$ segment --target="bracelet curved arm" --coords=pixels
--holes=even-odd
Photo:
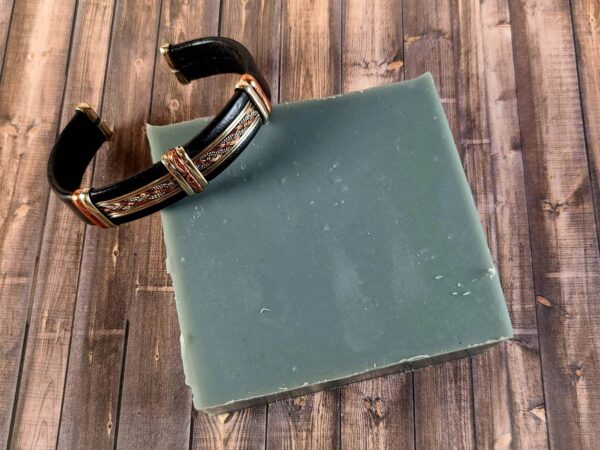
[[[50,153],[48,165],[48,178],[50,185],[60,198],[76,212],[85,222],[105,228],[119,225],[151,214],[185,197],[203,191],[211,180],[219,174],[240,155],[263,124],[268,121],[271,109],[269,88],[248,50],[238,42],[228,38],[210,37],[161,47],[161,53],[180,82],[185,83],[201,78],[224,73],[239,73],[241,78],[235,86],[234,94],[224,107],[201,132],[184,145],[170,150],[163,156],[162,161],[122,181],[100,188],[81,188],[82,178],[88,165],[103,143],[111,138],[112,131],[88,104],[78,104],[75,114],[60,134]]]

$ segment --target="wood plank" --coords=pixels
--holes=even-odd
[[[600,57],[600,8],[597,0],[572,0],[571,4],[579,79],[587,146],[588,158],[590,164],[596,216],[596,223],[597,233],[600,233],[600,189]]]
[[[305,2],[282,0],[282,35],[280,89],[279,101],[288,101],[322,97],[341,92],[341,0],[312,0]],[[313,394],[276,402],[268,406],[267,449],[317,448],[322,449],[338,447],[340,442],[339,429],[340,412],[339,407],[339,389],[330,389]]]
[[[136,448],[189,448],[192,416],[191,392],[185,384],[180,352],[179,329],[173,292],[165,264],[166,255],[159,215],[157,214],[131,225],[134,230],[136,248],[145,247],[147,251],[138,254],[135,267],[136,293],[130,307],[129,316],[130,328],[125,366],[119,428],[118,447],[123,449]],[[191,119],[196,116],[210,115],[213,95],[206,96],[206,92],[215,92],[214,82],[205,83],[198,80],[184,87],[177,81],[162,58],[156,57],[151,112],[152,123],[166,123]],[[184,3],[177,1],[163,1],[158,43],[176,43],[202,36],[218,34],[219,1],[192,1]],[[147,155],[146,164],[152,163]]]
[[[587,161],[569,2],[558,0],[523,0],[510,3],[514,43],[517,90],[531,235],[535,293],[539,296],[537,311],[550,446],[554,448],[597,448],[600,425],[600,412],[597,406],[600,395],[600,344],[598,340],[600,308],[597,298],[600,288],[598,244]]]
[[[415,413],[415,439],[417,448],[475,448],[475,428],[472,392],[471,363],[469,359],[462,359],[418,370],[414,373]],[[432,73],[454,136],[458,136],[460,128],[457,118],[458,108],[457,77],[455,66],[459,56],[454,44],[457,40],[457,28],[453,17],[456,3],[451,0],[428,0],[424,1],[404,0],[403,7],[405,76],[409,79],[428,71]],[[459,146],[459,152],[464,160],[464,155]]]
[[[458,144],[464,157],[464,164],[490,248],[503,286],[515,332],[515,340],[472,358],[472,362],[477,448],[547,448],[547,432],[543,414],[541,418],[532,413],[533,408],[543,408],[544,403],[537,329],[527,210],[515,86],[510,21],[507,2],[495,0],[460,0],[453,18],[457,23],[459,37],[455,44],[460,49],[456,67],[459,127]]]
[[[3,65],[6,46],[12,15],[14,3],[14,0],[0,0],[0,76],[1,76]]]
[[[148,268],[150,273],[147,277],[138,272],[138,286],[130,307],[128,340],[118,432],[117,448],[126,449],[138,448],[179,449],[188,449],[190,444],[191,406],[191,393],[185,385],[179,347],[179,329],[175,307],[173,292],[168,290],[162,290],[166,285],[166,276],[153,273],[150,265],[138,264],[142,268]],[[157,233],[157,237],[146,243],[154,248],[148,252],[148,263],[160,267],[157,262],[162,255],[160,229],[156,221],[149,230]],[[154,284],[161,277],[164,283]]]
[[[0,190],[2,197],[0,204],[0,325],[0,408],[0,447],[7,446],[15,396],[17,389],[24,342],[27,336],[27,321],[48,193],[46,178],[46,156],[55,139],[64,85],[64,78],[74,11],[74,1],[32,1],[16,3],[13,14],[11,32],[7,43],[0,88],[0,167]]]
[[[341,449],[392,449],[397,450],[414,448],[413,384],[412,373],[408,372],[391,375],[362,382],[351,384],[341,389]]]
[[[233,0],[223,0],[221,12],[220,34],[238,40],[248,48],[253,55],[261,71],[269,83],[274,100],[277,100],[279,81],[280,29],[280,1],[267,2],[254,0],[241,2]],[[226,449],[256,449],[265,447],[265,432],[267,416],[266,406],[258,406],[237,412],[211,417],[195,411],[192,448],[201,449],[221,448]],[[226,77],[217,77],[217,92],[221,93],[222,98],[213,99],[213,111],[217,110],[231,93],[231,87],[237,78],[237,75],[233,79]]]
[[[136,228],[130,224],[111,229],[89,227],[86,234],[71,349],[58,447],[66,449],[76,448],[113,449],[117,438],[123,365],[125,357],[128,327],[127,316],[128,306],[136,297],[136,269],[138,261],[148,257],[143,253],[152,251],[136,239]],[[149,160],[144,124],[149,112],[160,10],[160,0],[139,2],[131,0],[119,0],[116,5],[103,101],[103,115],[109,124],[120,124],[111,145],[97,156],[93,184],[99,186],[125,177],[143,168]],[[132,333],[138,333],[137,323]]]
[[[28,338],[12,435],[12,448],[54,449],[56,445],[61,411],[80,264],[85,226],[56,196],[51,195],[47,214],[36,282]],[[83,99],[94,106],[100,104],[104,78],[103,63],[107,59],[112,14],[113,0],[92,0],[79,2],[73,34],[62,115],[59,127],[63,127],[73,114],[73,106]],[[85,185],[90,181],[86,176]]]
[[[283,1],[281,17],[282,24],[281,73],[279,82],[280,90],[279,101],[287,101],[321,97],[338,93],[341,88],[341,0],[312,0],[308,2]],[[339,390],[331,389],[313,394],[269,404],[267,434],[267,448],[274,449],[301,448],[336,448],[339,444]]]
[[[363,0],[357,0],[345,3],[343,19],[342,90],[346,92],[394,82],[400,80],[403,74],[402,0],[385,0],[374,2]],[[399,449],[414,449],[413,385],[412,372],[406,372],[357,383],[341,388],[341,399],[340,403],[341,415],[341,448],[380,449],[390,448]]]

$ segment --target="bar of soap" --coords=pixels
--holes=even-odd
[[[185,199],[161,212],[168,257],[167,266],[173,280],[181,331],[181,349],[187,383],[191,386],[195,407],[212,415],[271,400],[467,355],[513,336],[506,305],[465,174],[430,74],[416,79],[329,98],[275,105],[270,123],[262,129],[244,153],[201,194]],[[184,143],[206,124],[201,120],[147,129],[154,161],[168,149]]]

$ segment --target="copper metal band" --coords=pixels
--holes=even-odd
[[[248,102],[242,111],[230,125],[209,145],[193,158],[193,164],[204,177],[214,170],[229,157],[255,128],[259,126],[261,121],[260,114],[252,102]],[[169,173],[147,185],[125,195],[112,199],[98,202],[97,206],[108,218],[114,218],[126,216],[148,208],[169,198],[183,190],[182,186],[174,177],[173,173],[169,171]]]
[[[71,200],[75,207],[91,222],[95,225],[103,228],[116,227],[103,213],[98,210],[89,197],[90,188],[81,188],[83,189],[78,189],[72,193]]]
[[[168,151],[161,159],[162,163],[188,195],[192,195],[203,191],[208,184],[208,182],[190,158],[183,147],[179,146]]]

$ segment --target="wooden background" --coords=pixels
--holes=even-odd
[[[516,448],[597,449],[600,445],[600,267],[598,225],[600,211],[600,2],[594,0],[153,0],[0,0],[0,448],[167,449],[382,449]],[[190,390],[184,385],[172,288],[164,267],[165,254],[158,215],[110,231],[84,226],[49,191],[45,175],[48,150],[78,101],[87,100],[112,125],[117,124],[116,138],[98,157],[85,182],[99,185],[135,172],[149,163],[144,122],[169,123],[212,113],[230,96],[232,79],[225,77],[180,86],[157,55],[159,44],[218,34],[235,38],[250,47],[270,83],[276,102],[312,98],[392,82],[431,70],[445,106],[503,284],[515,330],[515,339],[482,355],[212,418],[192,411]]]

